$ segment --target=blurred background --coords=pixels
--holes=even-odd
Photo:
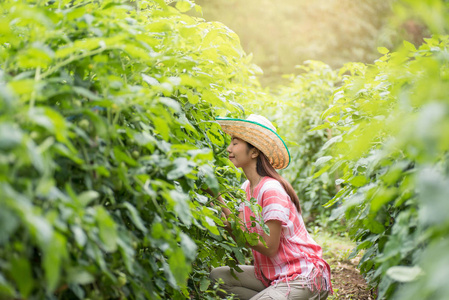
[[[264,73],[259,79],[262,85],[274,87],[287,81],[282,75],[286,74],[299,73],[294,67],[308,60],[319,60],[334,68],[338,68],[347,62],[356,62],[371,63],[380,56],[376,49],[382,47],[393,49],[404,40],[408,40],[417,46],[422,43],[423,38],[430,35],[428,31],[417,19],[409,18],[405,20],[399,17],[400,12],[394,11],[394,0],[287,0],[280,2],[269,0],[199,0],[195,2],[202,7],[203,13],[195,15],[203,18],[207,21],[216,21],[221,22],[237,33],[246,52],[253,55],[253,62],[262,68]]]

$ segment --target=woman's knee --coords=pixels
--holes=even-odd
[[[228,277],[229,277],[230,272],[230,268],[226,266],[221,267],[213,268],[210,273],[209,276],[212,281],[216,281],[220,278],[224,281],[226,282]]]

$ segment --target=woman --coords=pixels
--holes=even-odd
[[[237,167],[242,169],[247,179],[242,188],[246,193],[246,197],[248,201],[253,197],[261,207],[263,220],[269,229],[269,236],[264,232],[260,225],[251,228],[251,216],[256,217],[249,207],[242,203],[239,209],[239,217],[248,230],[259,233],[265,242],[266,246],[260,241],[256,246],[251,246],[254,259],[254,266],[240,266],[243,272],[235,272],[239,280],[233,278],[229,267],[221,267],[213,269],[210,275],[211,279],[215,281],[220,277],[223,281],[221,288],[229,294],[235,294],[238,299],[278,299],[325,299],[332,290],[330,278],[330,267],[322,258],[322,249],[307,233],[301,214],[301,210],[298,197],[289,183],[274,170],[288,167],[290,160],[290,155],[284,142],[272,124],[265,117],[257,115],[250,115],[246,120],[226,118],[217,118],[217,122],[221,125],[223,131],[232,137],[231,143],[227,149],[230,161]],[[218,197],[224,206],[223,212],[228,217],[231,213],[222,198]]]

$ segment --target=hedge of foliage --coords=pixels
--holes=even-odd
[[[197,6],[188,1],[179,1],[170,6],[161,0],[147,1],[23,1],[5,0],[0,8],[0,298],[44,299],[73,298],[183,299],[188,297],[206,299],[215,293],[208,279],[208,268],[224,263],[233,265],[244,260],[245,251],[223,233],[218,206],[204,205],[212,200],[204,195],[201,188],[209,187],[214,191],[228,191],[224,198],[230,199],[238,193],[240,175],[226,159],[225,141],[218,124],[212,122],[217,115],[239,116],[242,111],[237,99],[254,97],[254,74],[258,71],[241,49],[238,37],[222,24],[205,22],[182,13]],[[240,234],[242,246],[246,235]]]
[[[448,65],[449,35],[427,39],[419,49],[406,41],[403,48],[391,53],[385,48],[378,48],[384,55],[372,65],[349,64],[341,71],[346,73],[343,85],[334,92],[333,103],[322,115],[328,121],[321,127],[328,127],[339,133],[327,142],[322,149],[322,156],[319,160],[325,162],[320,172],[340,171],[341,175],[336,183],[344,186],[327,205],[340,204],[334,212],[334,217],[345,216],[349,229],[349,234],[358,244],[352,255],[363,252],[359,266],[369,283],[378,289],[378,299],[444,299],[449,291],[444,279],[449,274],[445,263],[449,261],[448,243],[449,223],[447,219],[449,187],[449,139],[447,134],[449,127],[449,98],[447,93],[449,86]]]

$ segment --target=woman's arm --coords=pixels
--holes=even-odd
[[[279,246],[282,227],[282,222],[277,220],[270,220],[265,223],[270,230],[270,236],[265,233],[262,233],[262,237],[266,243],[267,247],[260,241],[256,246],[249,246],[256,251],[260,252],[260,253],[269,257],[273,257],[278,251]]]
[[[270,235],[268,235],[264,232],[262,236],[267,246],[265,246],[260,240],[257,245],[253,246],[249,245],[248,246],[257,251],[269,257],[273,256],[277,253],[279,246],[280,242],[280,238],[282,227],[282,222],[277,220],[270,220],[265,223],[270,230]],[[227,218],[232,214],[230,210],[221,196],[220,195],[216,198],[222,205],[222,211],[225,217],[224,223],[226,228],[233,237],[231,228]],[[205,191],[213,197],[215,197],[213,193],[209,188]],[[239,219],[243,221],[243,212],[239,212]],[[244,229],[242,223],[242,231]]]

